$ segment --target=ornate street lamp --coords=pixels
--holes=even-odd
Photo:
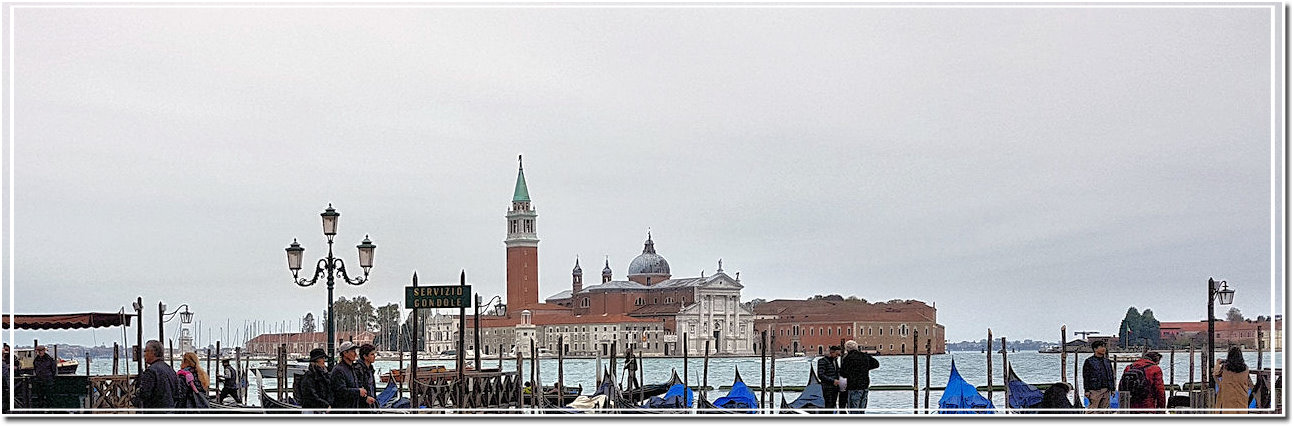
[[[1221,281],[1215,281],[1211,276],[1208,281],[1208,294],[1209,298],[1208,305],[1207,346],[1208,360],[1206,365],[1210,366],[1214,364],[1215,327],[1214,306],[1215,300],[1224,305],[1230,305],[1233,300],[1235,291],[1228,288],[1225,280]],[[1212,371],[1209,371],[1208,376],[1209,387],[1205,394],[1210,396],[1208,403],[1212,406],[1212,390],[1216,385],[1215,379]]]
[[[164,337],[164,324],[174,318],[174,316],[179,312],[181,323],[184,324],[190,324],[192,321],[192,312],[190,312],[187,304],[183,304],[175,309],[177,310],[167,313],[166,310],[166,305],[162,302],[159,301],[159,343],[165,343],[166,341]],[[180,312],[180,308],[184,308],[184,312]],[[173,363],[173,359],[169,361]]]
[[[289,268],[292,272],[295,284],[302,287],[308,287],[315,284],[321,276],[326,278],[328,303],[327,324],[327,349],[329,365],[333,364],[335,346],[333,304],[333,294],[335,279],[339,278],[348,284],[358,286],[366,282],[370,271],[376,246],[367,237],[357,247],[360,266],[363,270],[363,276],[353,279],[348,276],[342,259],[334,257],[333,242],[340,214],[329,204],[325,211],[321,214],[323,230],[328,242],[328,252],[326,257],[319,259],[313,277],[308,280],[298,276],[302,265],[304,249],[295,239],[291,245],[285,249],[287,255]]]

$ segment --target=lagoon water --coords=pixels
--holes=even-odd
[[[986,386],[986,354],[978,352],[955,352],[931,356],[930,383],[932,387],[943,387],[947,382],[951,365],[955,362],[960,375],[972,385]],[[1031,352],[1016,352],[1007,355],[1016,374],[1024,381],[1035,384],[1060,382],[1060,355]],[[730,386],[734,378],[734,371],[738,370],[747,385],[757,387],[760,382],[760,358],[710,358],[708,385],[717,388]],[[911,385],[913,377],[912,356],[878,356],[881,367],[871,373],[872,385]],[[807,382],[810,365],[817,364],[802,357],[776,360],[776,386],[802,386]],[[567,386],[584,386],[584,395],[594,392],[595,359],[566,359],[564,363],[564,381]],[[683,358],[646,358],[644,362],[646,383],[661,383],[668,380],[672,368],[682,377]],[[912,409],[912,391],[872,391],[869,398],[869,408]],[[1186,352],[1178,352],[1175,358],[1172,383],[1189,382],[1189,361]],[[539,362],[541,383],[551,385],[557,381],[557,359],[543,359]],[[700,384],[703,367],[703,359],[690,358],[688,368],[689,384]],[[1284,367],[1281,352],[1265,352],[1263,356],[1263,368]],[[96,375],[111,373],[111,363],[109,359],[92,359],[91,370]],[[993,355],[994,385],[1002,385],[1001,353]],[[249,381],[249,399],[252,405],[259,405],[257,380],[253,374]],[[375,364],[380,373],[398,367],[399,361],[379,361]],[[419,365],[439,365],[454,368],[454,360],[420,360]],[[1073,382],[1075,354],[1069,354],[1066,365],[1069,382]],[[1257,352],[1246,352],[1245,357],[1251,369],[1257,368]],[[1169,378],[1169,354],[1165,352],[1161,362],[1166,382]],[[494,368],[500,364],[497,358],[482,357],[484,368]],[[503,359],[502,366],[505,371],[515,371],[515,360]],[[709,391],[708,397],[712,401],[726,394],[726,389]],[[941,391],[933,390],[930,397],[931,405],[937,407]],[[994,405],[1003,406],[1003,392],[993,392]],[[789,402],[799,396],[799,391],[786,391],[784,395]],[[522,361],[523,375],[529,376],[530,361]],[[918,357],[918,371],[924,373],[925,356]],[[1078,354],[1080,372],[1082,362],[1091,354]],[[1196,357],[1196,376],[1201,375],[1197,352]],[[267,387],[273,386],[274,379],[266,379],[263,384]],[[924,404],[924,390],[919,396],[920,403]],[[922,374],[919,384],[923,387],[926,379]],[[623,361],[618,359],[618,368],[623,371]],[[1119,369],[1126,365],[1121,357]],[[379,391],[385,385],[378,382]],[[214,381],[215,372],[209,372]],[[609,360],[603,358],[604,367]]]

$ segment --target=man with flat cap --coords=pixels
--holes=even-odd
[[[332,405],[335,413],[356,413],[345,409],[363,408],[375,402],[374,396],[370,395],[359,380],[355,364],[358,358],[358,348],[353,342],[343,342],[338,349],[341,359],[334,366],[330,374],[330,379],[333,396]]]

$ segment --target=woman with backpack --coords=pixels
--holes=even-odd
[[[1239,409],[1220,411],[1224,414],[1247,414],[1248,402],[1248,392],[1253,386],[1246,363],[1239,347],[1231,345],[1226,360],[1218,360],[1213,369],[1213,375],[1218,380],[1219,389],[1214,408],[1227,409]]]
[[[176,408],[210,408],[206,393],[209,383],[209,378],[206,372],[201,368],[198,356],[193,352],[188,352],[182,355],[181,369],[176,373],[180,378],[181,387],[176,394],[177,399]]]

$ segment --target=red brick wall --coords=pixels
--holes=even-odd
[[[509,312],[519,312],[535,305],[539,302],[538,289],[538,282],[537,247],[507,247],[507,302]]]

